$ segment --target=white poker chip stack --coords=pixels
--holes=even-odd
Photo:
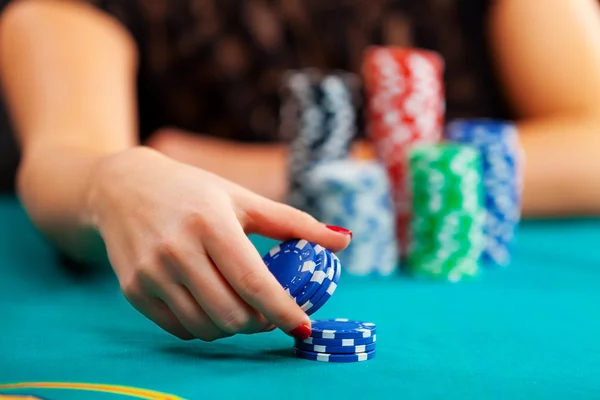
[[[396,238],[394,209],[389,181],[385,167],[377,161],[362,161],[350,159],[322,163],[315,166],[307,177],[307,187],[316,200],[317,216],[323,223],[345,227],[353,232],[353,239],[349,247],[337,255],[348,273],[355,275],[377,275],[386,276],[395,273],[399,259],[399,253]]]

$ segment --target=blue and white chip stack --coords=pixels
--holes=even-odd
[[[519,141],[517,127],[513,124],[508,122],[479,119],[481,120],[457,120],[447,125],[446,136],[448,140],[470,145],[480,150],[483,166],[483,170],[486,214],[485,230],[486,244],[482,259],[483,263],[502,266],[508,265],[511,259],[510,254],[512,244],[520,218],[522,183],[521,173],[523,160],[523,154]]]
[[[341,264],[334,254],[320,246],[304,240],[290,240],[277,245],[262,258],[265,264],[279,282],[296,302],[309,316],[321,308],[331,297],[337,287],[340,278]],[[296,340],[294,350],[296,357],[317,361],[342,363],[366,361],[374,358],[375,354],[376,335],[375,324],[342,319],[312,321],[312,334],[307,340]]]
[[[315,166],[306,178],[306,188],[315,202],[315,214],[321,222],[331,225],[342,226],[352,231],[354,235],[351,244],[338,255],[347,272],[354,275],[374,275],[387,276],[393,274],[397,269],[399,257],[395,229],[394,209],[389,180],[385,167],[377,161],[365,161],[349,159],[325,162]]]
[[[354,74],[344,73],[322,75],[314,70],[289,71],[283,83],[280,135],[284,140],[290,140],[289,163],[288,170],[290,183],[288,199],[288,204],[314,215],[314,200],[305,189],[306,177],[314,166],[321,162],[342,159],[348,156],[350,144],[356,133],[356,87]]]
[[[343,363],[367,361],[373,359],[376,353],[376,325],[368,322],[354,321],[346,319],[329,319],[312,321],[312,336],[305,340],[296,340],[294,350],[296,357],[314,361]]]
[[[328,250],[320,246],[304,240],[291,240],[280,244],[271,249],[263,258],[264,263],[278,281],[296,302],[308,315],[312,315],[322,307],[331,297],[335,291],[341,275],[341,265],[338,258]]]

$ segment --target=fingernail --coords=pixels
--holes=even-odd
[[[306,324],[302,324],[290,332],[290,335],[297,339],[304,340],[310,337],[312,332],[310,327]]]
[[[349,230],[342,227],[337,226],[327,225],[326,227],[331,230],[342,234],[349,235],[352,239],[353,235],[352,231]]]

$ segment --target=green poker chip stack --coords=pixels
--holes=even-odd
[[[415,146],[409,152],[409,168],[413,213],[411,224],[411,237],[407,260],[409,271],[418,276],[454,282],[478,275],[479,261],[485,245],[484,229],[485,213],[483,202],[482,168],[480,154],[476,149],[464,145],[443,143],[439,144]]]

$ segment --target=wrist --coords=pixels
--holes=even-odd
[[[103,215],[108,208],[108,204],[114,193],[120,191],[117,187],[120,181],[124,181],[122,177],[126,174],[132,173],[132,167],[145,159],[156,158],[162,156],[156,151],[144,146],[137,146],[112,154],[102,157],[95,162],[90,172],[84,195],[83,221],[86,226],[95,230],[99,231]]]

